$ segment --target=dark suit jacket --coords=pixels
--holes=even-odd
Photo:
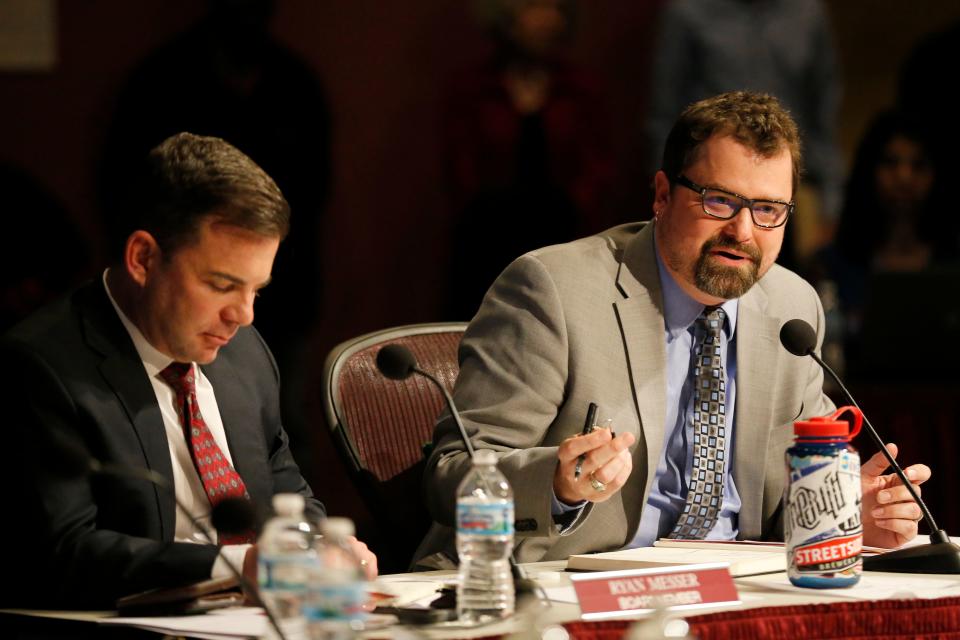
[[[174,542],[175,506],[173,494],[146,481],[108,476],[86,476],[50,435],[77,439],[98,460],[154,470],[173,482],[170,454],[159,407],[137,351],[98,279],[42,310],[11,330],[0,344],[9,382],[0,392],[5,410],[3,427],[9,454],[0,474],[10,500],[2,536],[6,556],[13,557],[13,572],[2,581],[16,593],[5,594],[2,606],[110,607],[118,596],[150,588],[208,579],[217,551],[213,546]],[[280,418],[277,367],[264,341],[251,326],[240,330],[212,364],[201,367],[215,390],[233,460],[257,508],[265,508],[275,492],[297,492],[306,496],[313,515],[323,515],[323,506],[315,500],[290,453]]]

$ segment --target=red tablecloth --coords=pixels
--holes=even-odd
[[[688,617],[691,633],[701,640],[757,640],[791,638],[800,638],[804,640],[853,638],[860,639],[890,638],[960,639],[960,596],[938,599],[892,600],[757,608],[731,611]],[[620,640],[632,621],[603,621],[599,622],[574,622],[564,625],[575,640]]]

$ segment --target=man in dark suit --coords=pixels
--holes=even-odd
[[[9,383],[3,386],[6,439],[13,454],[1,473],[12,502],[3,536],[14,566],[6,581],[17,587],[7,602],[32,606],[109,607],[117,597],[144,589],[176,585],[229,574],[217,547],[204,543],[196,526],[176,505],[172,494],[144,480],[72,473],[61,442],[72,442],[98,460],[156,472],[169,480],[182,503],[203,522],[223,496],[249,500],[262,509],[276,492],[303,494],[310,517],[325,515],[292,458],[280,418],[277,365],[252,323],[254,299],[269,280],[276,252],[289,227],[289,207],[273,180],[246,156],[222,140],[181,133],[166,140],[151,152],[129,199],[130,230],[118,262],[105,271],[102,280],[91,282],[15,327],[2,342]],[[252,572],[257,552],[240,537],[220,540],[223,554]],[[371,576],[376,574],[376,559],[361,542],[354,543]]]

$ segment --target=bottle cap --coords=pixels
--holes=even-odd
[[[823,438],[851,440],[858,434],[861,428],[863,417],[859,409],[853,406],[844,406],[828,416],[818,416],[805,421],[794,422],[794,431],[796,436],[808,438]],[[854,422],[852,430],[848,422],[839,419],[839,416],[846,412],[851,412],[854,416]]]
[[[496,455],[493,450],[475,450],[473,457],[473,466],[482,465],[496,465],[497,461]]]
[[[351,519],[344,517],[329,517],[321,522],[320,529],[323,535],[329,537],[334,537],[343,538],[355,535],[355,526]]]
[[[281,493],[273,496],[272,501],[272,505],[276,514],[283,516],[296,516],[303,513],[305,504],[304,498],[301,494],[289,493]]]

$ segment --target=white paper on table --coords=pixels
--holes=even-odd
[[[570,583],[565,585],[552,587],[545,587],[544,591],[547,597],[550,601],[555,602],[575,604],[579,604],[575,589]]]
[[[425,606],[441,595],[440,591],[449,581],[428,578],[420,579],[413,579],[404,574],[404,579],[391,580],[391,576],[381,576],[373,590],[382,593],[391,595],[396,598],[387,604],[394,606],[423,605]]]
[[[237,640],[241,636],[233,635],[213,634],[194,632],[189,635],[190,638],[200,640]],[[146,629],[153,632],[158,632],[158,630],[152,629]],[[251,637],[261,637],[259,636],[248,636]],[[168,638],[172,636],[164,636]]]
[[[944,576],[909,574],[890,574],[870,572],[864,572],[856,585],[848,588],[814,589],[795,586],[782,575],[756,576],[739,580],[768,589],[783,591],[807,595],[820,595],[855,600],[875,600],[909,598],[936,598],[954,596],[960,596],[960,579],[953,576]]]
[[[266,630],[268,621],[259,608],[241,607],[223,609],[203,615],[155,617],[126,617],[108,618],[97,621],[101,625],[129,626],[169,635],[181,635],[218,640],[231,640],[237,638],[260,637]]]

